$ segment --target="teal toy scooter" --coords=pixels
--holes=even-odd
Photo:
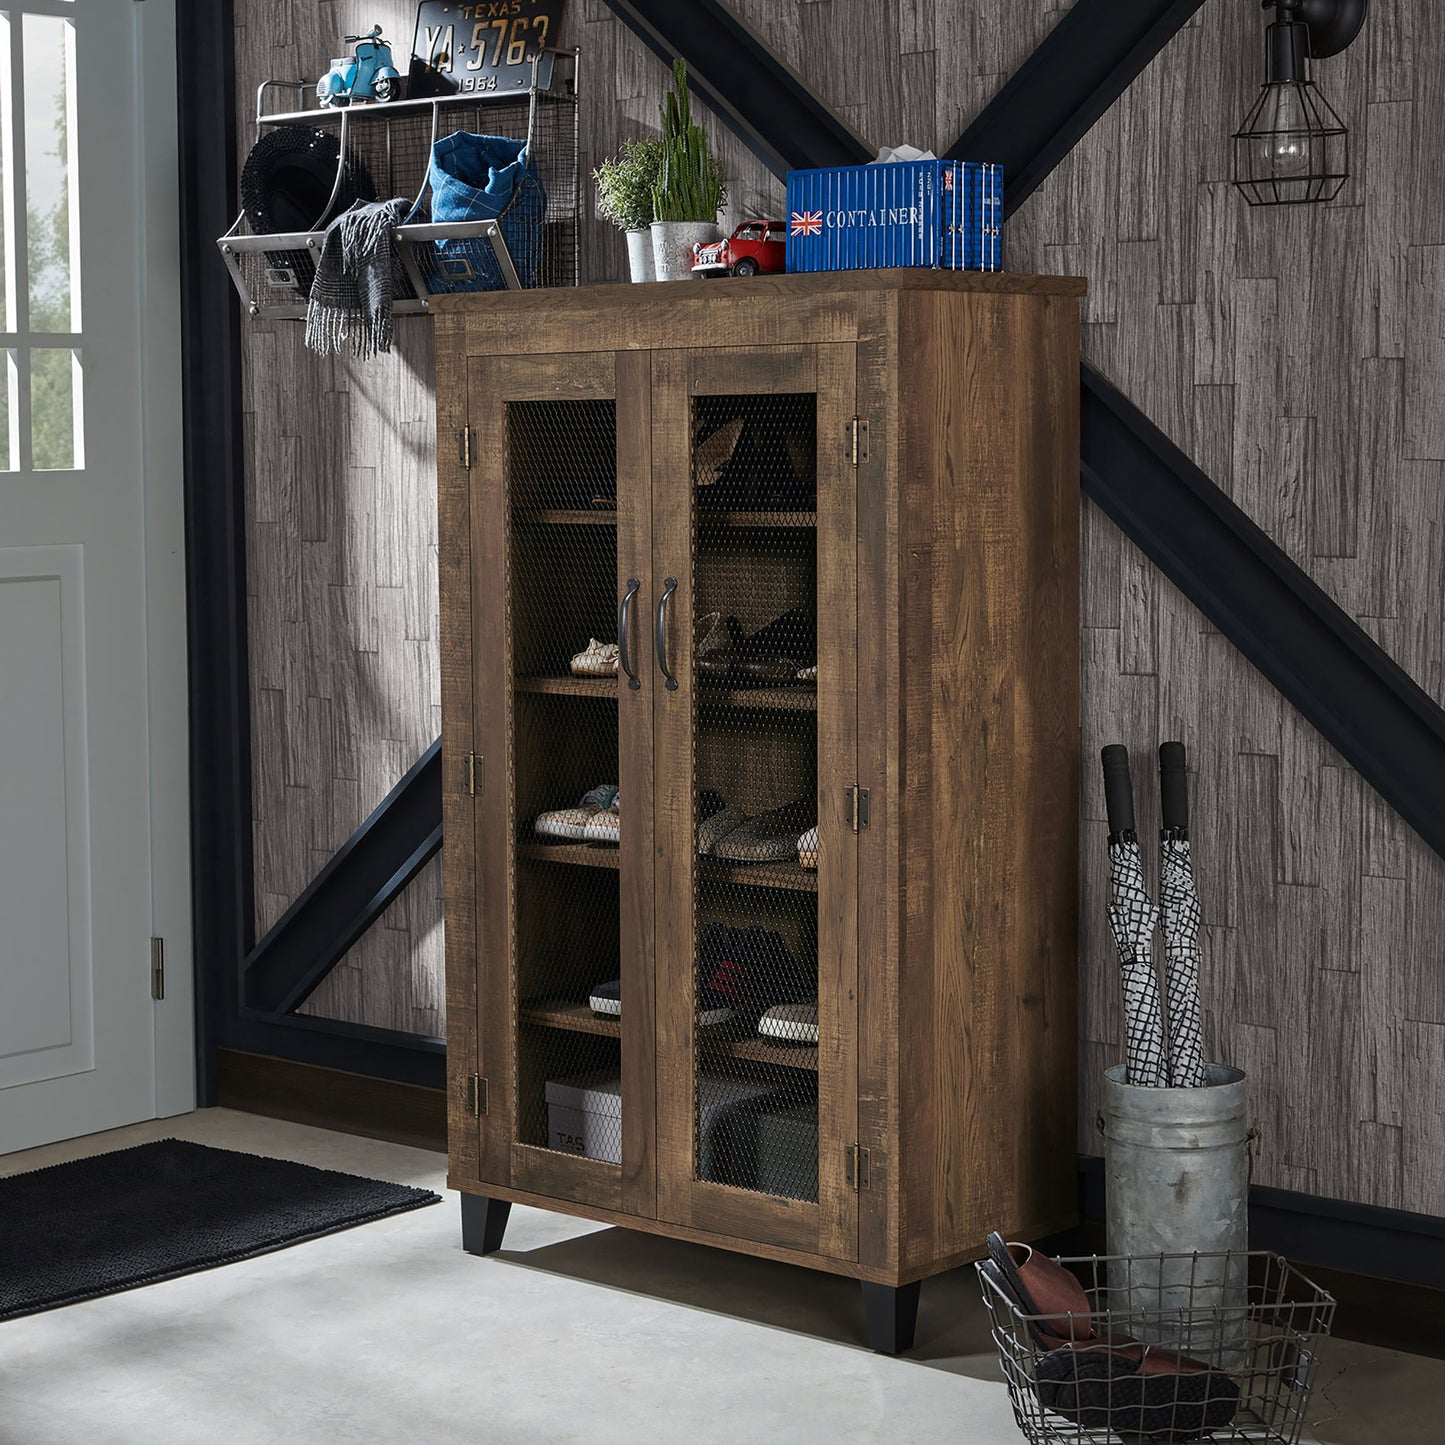
[[[345,36],[346,43],[356,45],[355,55],[332,60],[331,70],[316,85],[318,100],[323,107],[348,105],[354,101],[388,102],[398,98],[400,91],[400,73],[394,66],[391,47],[382,37],[382,27],[376,24],[366,36]]]

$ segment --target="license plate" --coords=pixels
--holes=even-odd
[[[458,3],[454,0],[423,0],[419,5],[409,77],[408,97],[426,97],[469,94],[480,96],[524,90],[532,84],[533,60],[543,48],[557,45],[566,0],[477,0],[473,3]],[[553,56],[545,52],[537,69],[538,88],[550,87]]]

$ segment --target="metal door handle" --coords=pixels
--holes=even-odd
[[[675,578],[669,577],[665,579],[664,588],[658,604],[655,631],[655,646],[658,664],[665,679],[666,690],[676,690],[678,686],[677,678],[669,670],[667,655],[667,626],[668,604],[678,585]]]
[[[618,620],[618,641],[620,665],[628,680],[628,686],[632,689],[639,689],[642,685],[631,664],[629,648],[631,605],[640,588],[640,579],[630,578],[627,585],[627,589],[619,607]]]

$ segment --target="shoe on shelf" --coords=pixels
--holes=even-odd
[[[704,1028],[738,1018],[754,1030],[762,1013],[779,1000],[812,998],[816,993],[816,979],[809,979],[790,954],[779,933],[755,925],[741,930],[719,924],[708,924],[698,939],[697,1024]]]
[[[814,827],[809,829],[797,839],[798,862],[804,870],[816,871],[818,867],[818,829]]]
[[[724,423],[695,444],[693,460],[696,485],[702,487],[712,486],[719,481],[732,459],[744,428],[744,418],[738,417]]]
[[[817,683],[818,671],[816,662],[808,666],[798,668],[796,675],[796,680],[800,682],[808,682]]]
[[[700,933],[697,946],[698,963],[696,1005],[698,1026],[707,1027],[729,1021],[743,1006],[746,967],[737,931],[720,924],[709,924]]]
[[[710,612],[698,618],[695,626],[694,665],[699,679],[704,682],[725,684],[729,681],[742,634],[738,620],[733,616],[724,617],[721,612]]]
[[[816,620],[812,612],[797,606],[789,610],[740,642],[736,647],[736,672],[743,685],[776,685],[796,681],[801,670],[816,667]]]
[[[711,850],[713,856],[739,862],[756,863],[792,860],[798,855],[801,834],[816,827],[816,806],[813,798],[802,798],[749,820],[729,832],[714,844]]]
[[[817,1001],[788,1003],[776,1004],[765,1011],[760,1018],[757,1031],[759,1035],[782,1042],[817,1046],[819,1038]]]
[[[718,843],[749,821],[749,816],[739,808],[723,807],[707,815],[697,826],[697,850],[699,854],[710,854],[714,852]]]
[[[583,841],[587,827],[596,816],[606,809],[615,807],[618,800],[618,787],[614,784],[603,784],[586,793],[576,807],[545,812],[537,817],[532,827],[539,836],[567,841]]]
[[[605,643],[595,638],[590,638],[587,648],[572,657],[570,667],[572,675],[588,677],[617,677],[619,666],[619,648],[615,642]]]
[[[620,809],[614,802],[610,807],[600,810],[590,818],[584,829],[583,840],[590,843],[618,845],[620,840]]]
[[[620,1001],[621,985],[620,979],[614,979],[593,985],[589,995],[589,1006],[595,1014],[610,1017],[619,1017],[621,1013],[621,1005]]]

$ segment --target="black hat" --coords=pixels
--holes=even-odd
[[[266,132],[249,153],[241,175],[241,205],[252,230],[259,235],[313,231],[324,223],[341,159],[340,141],[333,132],[306,126],[280,126]],[[357,201],[375,200],[375,188],[367,171],[353,155],[347,156],[331,214],[340,214]]]

